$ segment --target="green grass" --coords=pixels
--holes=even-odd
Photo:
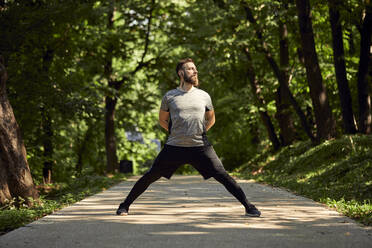
[[[371,203],[372,195],[372,136],[368,135],[353,135],[331,140],[314,147],[308,142],[300,142],[285,148],[274,154],[266,153],[260,155],[243,165],[235,172],[237,176],[244,178],[254,179],[259,182],[264,182],[275,186],[284,187],[298,194],[306,196],[319,202],[324,203],[342,213],[366,225],[372,225],[372,207]]]
[[[68,183],[61,183],[49,185],[47,192],[40,192],[40,202],[36,203],[36,201],[32,207],[27,207],[27,205],[21,202],[12,201],[0,208],[0,235],[27,224],[66,206],[67,206],[83,199],[88,196],[95,194],[108,188],[126,179],[128,175],[118,174],[112,177],[100,176],[86,176],[73,179]]]

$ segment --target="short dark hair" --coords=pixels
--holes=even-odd
[[[176,67],[176,72],[178,76],[179,69],[180,70],[182,69],[184,64],[190,62],[194,63],[192,59],[190,58],[184,58],[186,59],[181,59],[178,63]]]

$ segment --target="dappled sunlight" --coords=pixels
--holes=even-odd
[[[152,232],[148,234],[152,235],[150,234],[155,235],[178,235],[176,236],[183,235],[193,235],[208,234],[208,232],[190,232],[174,231],[171,231],[167,232]]]
[[[267,186],[255,184],[251,181],[238,180],[240,184],[247,194],[262,212],[262,218],[249,218],[244,216],[244,209],[220,184],[213,180],[204,181],[201,177],[194,176],[176,177],[170,180],[162,179],[151,185],[147,191],[132,205],[128,216],[116,216],[115,212],[119,203],[121,202],[139,177],[135,177],[105,192],[88,198],[45,218],[49,220],[66,222],[73,220],[99,220],[132,225],[183,225],[195,228],[213,230],[229,228],[242,229],[271,229],[278,230],[283,229],[292,230],[300,225],[304,227],[337,225],[340,215],[323,207],[319,204],[308,200],[304,202],[305,198],[294,195],[284,190]],[[262,198],[262,194],[271,194]],[[117,195],[122,193],[123,197]]]
[[[162,179],[151,186],[130,208],[128,216],[117,216],[115,212],[119,204],[129,191],[136,180],[130,180],[122,183],[102,193],[89,197],[84,200],[17,230],[9,235],[23,229],[22,237],[28,240],[34,239],[41,233],[48,236],[51,241],[49,248],[60,241],[63,234],[63,242],[71,245],[72,240],[84,239],[84,246],[103,247],[109,243],[115,246],[139,244],[143,247],[161,247],[164,243],[172,247],[184,247],[184,244],[196,247],[206,247],[213,243],[213,247],[227,247],[238,240],[240,244],[253,242],[258,247],[274,247],[280,242],[286,246],[298,247],[298,242],[304,247],[341,247],[352,243],[359,247],[364,247],[371,242],[371,230],[363,229],[348,219],[326,208],[322,205],[302,197],[297,196],[283,190],[240,180],[239,183],[247,195],[263,214],[261,218],[252,218],[244,216],[244,208],[227,192],[223,186],[213,180],[204,181],[201,177],[176,176],[169,181]],[[99,239],[91,239],[97,235]]]

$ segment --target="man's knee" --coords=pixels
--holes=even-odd
[[[213,176],[217,181],[221,182],[225,182],[227,181],[232,183],[236,183],[234,179],[225,171],[221,171],[217,173]]]
[[[219,170],[215,172],[213,176],[214,177],[223,178],[230,177],[226,170]]]
[[[147,172],[143,175],[141,179],[149,183],[152,183],[159,179],[162,176],[157,173],[150,171],[149,171]]]

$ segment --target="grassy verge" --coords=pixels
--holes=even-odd
[[[40,203],[35,203],[33,207],[28,207],[22,203],[17,208],[14,201],[0,208],[0,235],[27,224],[66,206],[67,206],[83,199],[88,196],[98,193],[126,179],[128,175],[118,174],[112,177],[98,176],[87,176],[76,178],[69,183],[61,183],[49,185],[47,187],[43,187],[40,193]]]
[[[253,159],[236,170],[235,174],[242,178],[251,179],[277,186],[286,188],[296,193],[310,198],[316,201],[323,203],[352,218],[366,225],[372,226],[372,136],[361,136],[355,135],[353,136],[345,136],[339,139],[331,140],[314,147],[308,142],[300,142],[285,148],[274,154],[266,153],[260,155]]]

